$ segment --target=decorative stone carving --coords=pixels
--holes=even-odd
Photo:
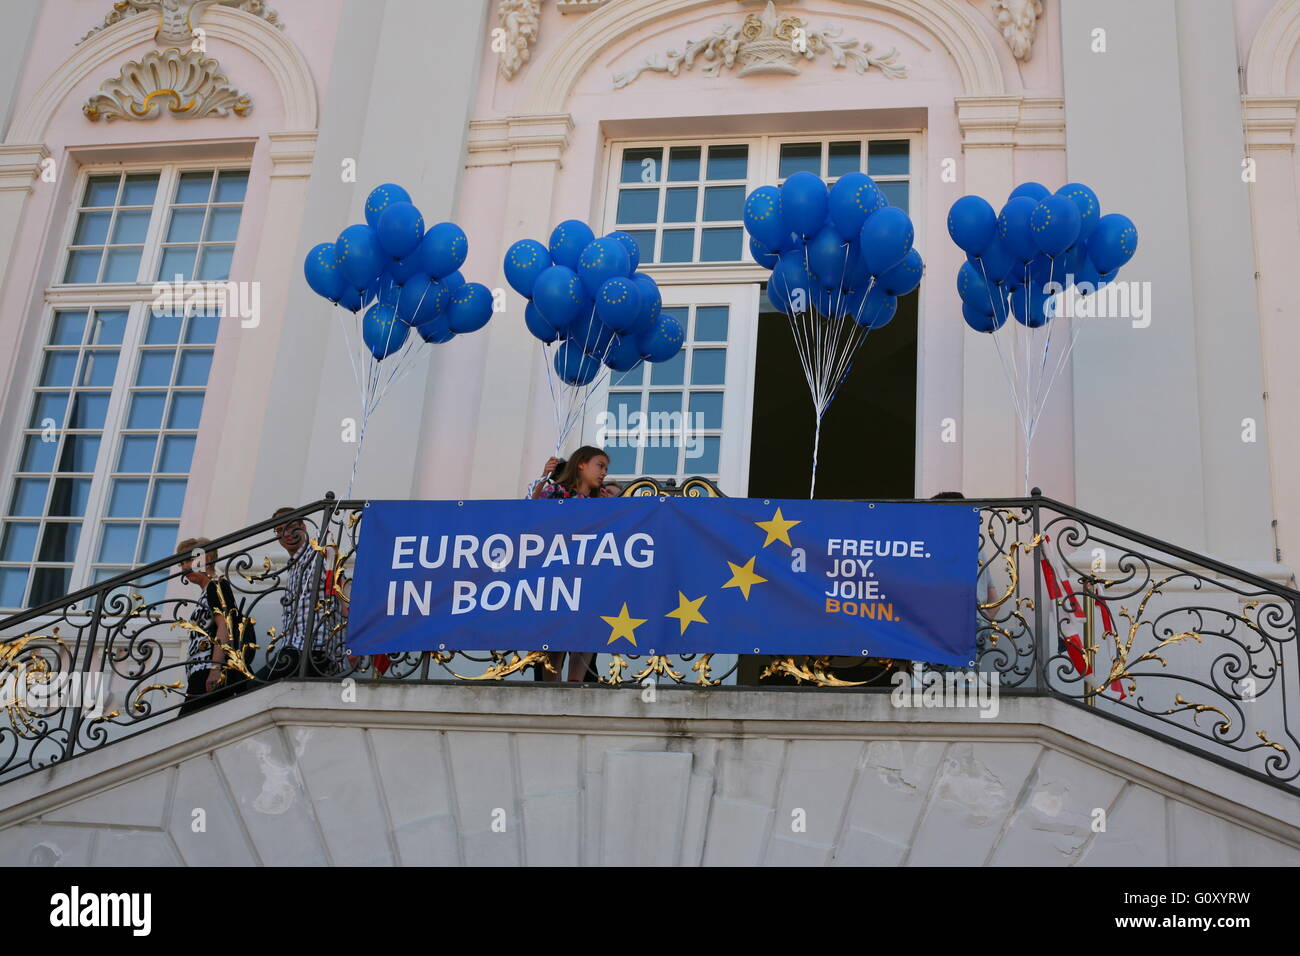
[[[246,115],[252,108],[251,96],[230,86],[217,61],[198,52],[169,49],[149,52],[139,61],[127,61],[119,76],[104,82],[99,92],[88,100],[82,110],[90,120],[135,120],[154,119],[163,114],[163,106],[173,117],[202,118],[207,116]]]
[[[834,26],[811,31],[797,15],[778,18],[773,1],[769,0],[762,15],[750,13],[740,25],[723,25],[708,39],[688,41],[683,51],[667,51],[665,64],[655,57],[649,58],[642,67],[613,76],[614,89],[625,87],[647,71],[665,72],[676,77],[684,65],[689,71],[699,55],[710,63],[701,71],[708,77],[716,77],[722,69],[740,65],[739,76],[758,74],[799,74],[797,59],[813,60],[819,54],[829,51],[834,67],[843,67],[851,61],[860,75],[874,66],[891,79],[906,76],[906,67],[896,62],[899,53],[893,48],[881,55],[872,54],[872,44],[865,41],[839,39],[842,30]]]
[[[160,17],[160,27],[154,38],[160,46],[190,46],[193,36],[193,29],[205,8],[215,3],[243,10],[258,16],[277,28],[284,29],[278,13],[262,0],[117,0],[101,24],[87,33],[78,43],[82,42],[94,34],[130,16],[156,10]]]
[[[610,0],[557,0],[556,6],[561,14],[590,12],[606,4]]]
[[[1042,16],[1043,8],[1041,0],[994,0],[993,6],[997,23],[1015,58],[1026,62],[1031,57],[1038,19]]]
[[[506,79],[512,78],[529,59],[531,47],[536,41],[539,33],[541,0],[501,0],[498,11],[499,22],[504,33],[504,48],[499,51],[499,70]]]

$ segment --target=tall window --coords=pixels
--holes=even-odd
[[[173,553],[220,318],[212,314],[156,314],[151,292],[154,279],[227,279],[247,183],[246,169],[170,167],[85,174],[57,282],[47,290],[46,331],[33,367],[33,382],[0,509],[0,608],[11,610],[55,600],[70,591]]]

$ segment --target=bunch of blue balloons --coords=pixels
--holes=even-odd
[[[1077,295],[1088,295],[1112,281],[1137,250],[1138,230],[1128,217],[1115,213],[1101,216],[1098,195],[1083,183],[1069,183],[1053,193],[1037,182],[1027,182],[1014,189],[999,214],[981,197],[969,195],[956,200],[948,215],[948,230],[954,242],[967,254],[967,261],[959,269],[957,281],[965,322],[977,332],[994,333],[1011,317],[1027,328],[1038,328],[1051,321],[1053,296],[1074,286]]]
[[[504,274],[509,285],[528,301],[523,317],[530,333],[545,345],[559,342],[552,359],[557,376],[566,386],[581,387],[592,384],[603,366],[618,372],[630,371],[643,361],[664,362],[676,356],[683,346],[684,332],[676,318],[661,312],[661,294],[654,280],[638,271],[640,249],[633,236],[618,230],[598,239],[591,228],[580,220],[565,220],[552,231],[548,246],[532,239],[522,239],[509,247],[504,258]]]
[[[872,177],[857,171],[841,176],[829,190],[824,181],[811,172],[796,172],[779,187],[763,186],[750,193],[745,202],[744,220],[755,262],[772,271],[767,293],[774,307],[789,317],[813,312],[829,320],[850,319],[865,330],[881,328],[894,318],[898,298],[917,288],[923,273],[923,260],[913,247],[914,227],[906,211],[890,205]]]
[[[317,294],[355,313],[369,305],[362,321],[362,340],[378,362],[402,349],[412,328],[425,342],[440,344],[484,327],[493,312],[493,294],[482,284],[465,281],[459,270],[468,253],[468,239],[456,223],[442,222],[425,229],[424,219],[406,190],[392,183],[374,188],[365,204],[366,223],[347,226],[334,242],[320,243],[308,252],[303,270],[308,284]]]

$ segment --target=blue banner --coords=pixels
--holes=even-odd
[[[348,654],[433,650],[534,650],[620,652],[627,654],[722,653],[843,655],[896,658],[965,666],[975,658],[978,509],[964,505],[710,498],[640,498],[515,501],[377,501],[367,503],[362,521],[349,614]]]

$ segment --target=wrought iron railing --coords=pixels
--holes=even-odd
[[[977,652],[970,666],[1002,694],[1050,694],[1291,791],[1300,789],[1296,726],[1290,719],[1300,687],[1294,658],[1299,591],[1155,539],[1041,496],[1019,499],[945,501],[943,505],[980,510],[979,607],[971,609]],[[364,502],[326,498],[207,544],[216,575],[228,582],[234,603],[220,648],[226,659],[214,668],[205,623],[194,621],[199,589],[185,580],[179,554],[0,621],[0,782],[33,772],[287,676],[309,680],[492,682],[559,677],[551,657],[538,651],[427,652],[357,657],[346,653],[347,603]],[[637,688],[651,680],[700,689],[795,684],[889,693],[908,662],[815,656],[750,658],[707,654],[641,657],[601,653],[589,677],[610,688]],[[715,495],[718,490],[702,478],[669,487],[645,478],[628,486],[627,494]],[[188,693],[189,675],[216,674],[217,687]],[[294,645],[309,645],[312,653],[292,653]]]

